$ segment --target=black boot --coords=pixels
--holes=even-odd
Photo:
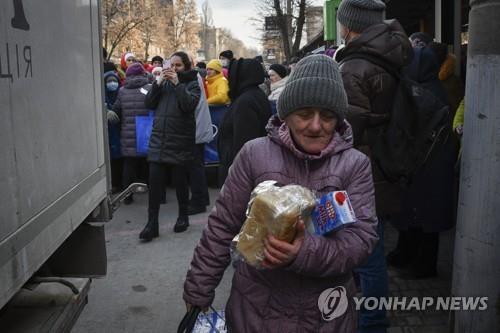
[[[183,232],[186,231],[189,226],[189,220],[188,216],[179,216],[174,227],[174,232],[177,233]]]
[[[148,221],[146,225],[139,235],[139,238],[144,241],[150,241],[154,238],[158,237],[159,235],[158,213],[158,211],[149,210],[148,213]]]

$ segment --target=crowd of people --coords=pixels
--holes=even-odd
[[[258,270],[241,262],[237,266],[225,315],[231,332],[313,331],[318,332],[385,332],[388,324],[384,310],[368,311],[362,308],[358,320],[351,302],[345,315],[331,321],[322,320],[317,308],[318,297],[324,289],[343,285],[349,298],[356,295],[356,283],[366,298],[388,296],[387,265],[406,270],[402,277],[424,279],[436,276],[440,232],[450,229],[455,222],[459,140],[463,130],[464,86],[462,80],[454,75],[456,60],[445,45],[435,42],[426,33],[418,32],[408,36],[397,20],[384,20],[385,3],[378,0],[342,0],[337,17],[343,46],[286,64],[263,65],[262,57],[251,59],[236,58],[230,49],[220,53],[219,58],[195,64],[188,54],[178,50],[167,59],[155,55],[149,63],[140,63],[132,52],[124,53],[118,66],[106,62],[104,77],[114,187],[123,188],[141,177],[146,178],[150,188],[147,221],[139,237],[146,242],[159,236],[159,209],[165,198],[165,186],[169,174],[176,191],[178,211],[174,232],[184,232],[189,226],[189,215],[204,212],[210,203],[204,169],[204,146],[213,139],[209,106],[228,106],[219,128],[218,151],[224,184],[193,257],[184,288],[184,300],[189,307],[207,308],[214,299],[214,291],[231,261],[230,242],[241,229],[252,190],[262,181],[275,179],[280,185],[299,184],[322,194],[337,190],[347,190],[358,222],[327,236],[316,236],[308,233],[299,223],[295,240],[289,244],[270,237],[265,244],[265,270]],[[374,143],[388,124],[401,75],[411,79],[449,107],[449,134],[427,161],[404,186],[388,179],[373,155]],[[152,114],[154,118],[147,154],[137,153],[136,118]],[[397,245],[386,258],[384,251],[384,226],[389,222],[400,232]]]

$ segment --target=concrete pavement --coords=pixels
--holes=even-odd
[[[191,227],[185,233],[175,234],[172,230],[177,214],[177,209],[174,191],[170,188],[167,192],[168,203],[162,206],[160,214],[160,237],[149,243],[140,243],[138,236],[146,220],[147,202],[147,195],[136,195],[134,204],[121,207],[116,213],[114,219],[106,225],[106,231],[108,255],[108,275],[103,279],[97,279],[93,281],[89,297],[89,302],[75,326],[74,333],[112,332],[176,332],[177,326],[185,312],[182,296],[183,282],[195,247],[207,220],[208,212],[191,217]],[[454,230],[442,234],[438,268],[440,276],[434,279],[422,280],[405,280],[400,277],[401,272],[389,268],[389,287],[391,296],[449,296],[450,289],[454,234]],[[392,311],[387,314],[392,324],[387,333],[434,333],[447,332],[448,313],[444,312]],[[216,291],[215,308],[222,309],[228,296],[233,269],[229,266],[221,284]],[[397,240],[397,231],[389,225],[385,225],[385,247],[387,252],[394,248]],[[219,191],[215,189],[210,189],[212,204]]]
[[[161,206],[160,217],[160,237],[148,243],[141,243],[138,238],[146,220],[147,208],[147,195],[134,195],[135,202],[128,206],[122,205],[113,218],[106,226],[106,237],[108,256],[108,275],[102,279],[95,279],[92,284],[88,303],[72,332],[78,333],[109,332],[176,332],[177,326],[185,312],[185,308],[182,298],[183,282],[195,247],[205,225],[208,212],[191,217],[191,227],[184,233],[176,234],[172,231],[177,215],[177,208],[174,190],[168,189],[167,194],[168,204]],[[233,269],[229,267],[221,284],[217,290],[214,308],[222,309],[228,296]],[[211,203],[215,201],[218,190],[211,190]]]

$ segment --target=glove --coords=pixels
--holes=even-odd
[[[120,123],[120,119],[119,117],[114,111],[108,110],[107,113],[107,119],[108,123],[113,124],[115,124]]]

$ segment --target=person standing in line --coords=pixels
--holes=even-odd
[[[411,279],[423,279],[435,277],[438,273],[437,266],[439,247],[439,233],[451,229],[455,224],[455,193],[456,187],[454,170],[458,149],[458,143],[456,137],[451,134],[452,119],[450,113],[449,128],[443,129],[450,132],[445,141],[437,144],[424,166],[414,175],[410,185],[402,189],[401,193],[402,207],[401,212],[395,215],[391,221],[398,231],[398,240],[396,248],[387,255],[387,263],[393,267],[409,269],[401,277]],[[440,100],[443,105],[449,105],[449,99],[446,91],[439,77],[440,66],[432,49],[428,46],[415,48],[413,61],[404,71],[405,75],[418,83]]]
[[[113,69],[104,73],[105,95],[105,102],[107,110],[108,130],[108,137],[110,150],[111,168],[112,192],[115,193],[121,191],[122,187],[123,159],[120,146],[120,118],[112,109],[117,98],[120,87],[120,79],[114,68],[113,64]]]
[[[116,101],[113,106],[113,109],[121,119],[121,130],[120,134],[121,142],[121,150],[124,161],[122,183],[124,189],[137,180],[142,166],[146,164],[146,160],[144,156],[140,156],[137,152],[136,127],[136,116],[147,116],[149,112],[144,103],[149,88],[149,82],[144,67],[139,63],[135,63],[127,67],[125,84],[120,90]],[[133,202],[133,194],[124,199],[124,204],[128,205]]]
[[[265,127],[271,115],[271,106],[265,94],[258,86],[264,82],[264,71],[261,65],[255,59],[245,59],[241,58],[231,64],[229,78],[229,96],[232,102],[229,108],[222,119],[219,130],[218,147],[220,162],[220,181],[223,182],[234,159],[245,143],[256,138],[261,137],[266,135]]]
[[[207,93],[207,101],[209,105],[226,105],[230,103],[230,100],[228,95],[229,87],[227,79],[223,76],[222,71],[222,63],[218,60],[215,59],[210,61],[207,65],[207,75],[206,79],[208,95]]]
[[[168,166],[172,167],[172,177],[176,191],[178,206],[178,216],[174,228],[174,232],[184,232],[189,226],[188,210],[189,202],[188,167],[194,160],[196,129],[195,111],[200,99],[201,93],[197,71],[193,69],[188,55],[184,52],[176,52],[170,57],[171,68],[165,68],[162,75],[153,84],[145,100],[146,107],[155,110],[155,117],[149,144],[148,156],[150,184],[148,208],[148,221],[138,237],[144,241],[150,241],[154,238],[159,236],[159,208],[164,195],[165,178]]]
[[[222,51],[219,55],[219,59],[221,62],[223,68],[222,72],[225,78],[228,79],[229,73],[229,68],[232,62],[235,61],[233,51],[229,50],[224,50],[226,51]]]
[[[270,80],[270,88],[271,92],[268,98],[271,104],[272,112],[273,116],[277,111],[277,102],[284,88],[287,81],[287,76],[288,72],[286,67],[282,65],[278,64],[274,64],[270,66],[268,73]]]
[[[160,56],[157,55],[157,56],[152,57],[151,62],[152,67],[154,68],[158,67],[162,67],[163,65],[164,59]]]
[[[411,43],[400,24],[395,20],[383,21],[386,5],[380,0],[343,0],[340,5],[337,14],[341,37],[345,40],[345,47],[337,49],[335,57],[339,64],[349,103],[347,118],[353,129],[355,147],[371,157],[371,145],[380,128],[389,116],[397,86],[398,80],[380,66],[362,58],[356,58],[356,55],[363,54],[378,58],[398,71],[410,62],[413,55]],[[372,163],[376,202],[379,221],[378,230],[379,242],[366,262],[355,270],[360,276],[362,294],[366,297],[388,297],[388,285],[387,270],[384,251],[384,220],[400,210],[399,193],[399,186],[389,183],[378,168],[376,163]],[[369,310],[361,308],[359,320],[359,333],[386,332],[388,325],[385,310]]]

